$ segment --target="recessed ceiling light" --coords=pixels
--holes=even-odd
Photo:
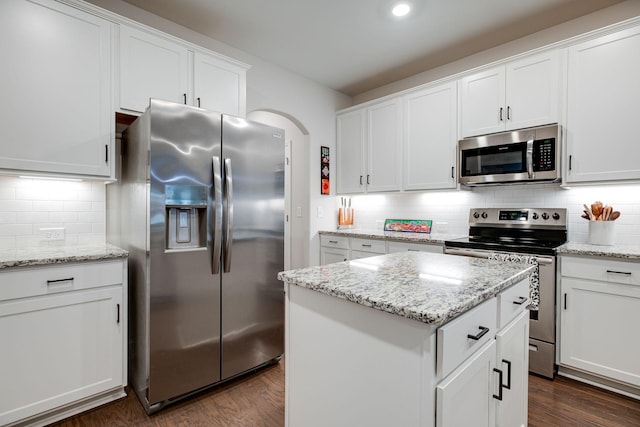
[[[397,17],[401,17],[406,16],[411,10],[411,5],[405,2],[401,2],[394,5],[393,4],[392,11],[391,9],[393,15]]]

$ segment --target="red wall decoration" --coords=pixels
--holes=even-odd
[[[330,151],[329,147],[321,146],[321,194],[326,195],[330,195]]]

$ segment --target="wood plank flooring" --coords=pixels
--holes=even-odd
[[[151,416],[146,415],[135,394],[129,389],[127,397],[55,424],[56,427],[149,426],[166,427],[183,426],[196,427],[200,426],[241,427],[282,427],[284,423],[284,360],[277,364],[260,370],[253,374],[200,394],[165,409]],[[596,427],[640,427],[640,401],[629,398],[563,377],[557,377],[553,382],[530,374],[529,379],[529,427],[536,427]]]

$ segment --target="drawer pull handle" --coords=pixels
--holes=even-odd
[[[478,340],[484,336],[489,330],[489,328],[481,326],[479,326],[480,332],[479,332],[475,335],[468,334],[467,337],[468,339],[477,340]]]
[[[503,359],[502,358],[502,363],[506,364],[507,366],[507,384],[503,386],[505,387],[503,388],[510,389],[511,387],[511,361],[510,361]]]
[[[46,281],[48,286],[54,284],[64,282],[71,282],[75,279],[72,277],[70,278],[60,279],[52,280],[48,280]]]
[[[338,243],[338,241],[332,240],[330,240],[329,243],[336,244]]]
[[[524,304],[528,299],[527,297],[519,296],[517,300],[513,301],[513,304],[520,305]]]
[[[494,367],[493,371],[498,373],[499,375],[499,390],[498,395],[494,394],[493,393],[493,398],[494,398],[501,401],[503,400],[503,374],[502,370],[495,368]]]
[[[630,276],[632,275],[632,272],[617,271],[613,270],[606,270],[607,273],[614,274],[618,274]]]
[[[367,247],[369,248],[373,246],[370,244],[361,244],[362,247]]]
[[[411,248],[407,249],[408,251],[419,252],[421,251],[418,249],[409,249]]]

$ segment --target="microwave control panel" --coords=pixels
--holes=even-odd
[[[535,172],[551,171],[555,170],[555,139],[553,138],[538,140],[534,141],[533,160],[533,167]]]

